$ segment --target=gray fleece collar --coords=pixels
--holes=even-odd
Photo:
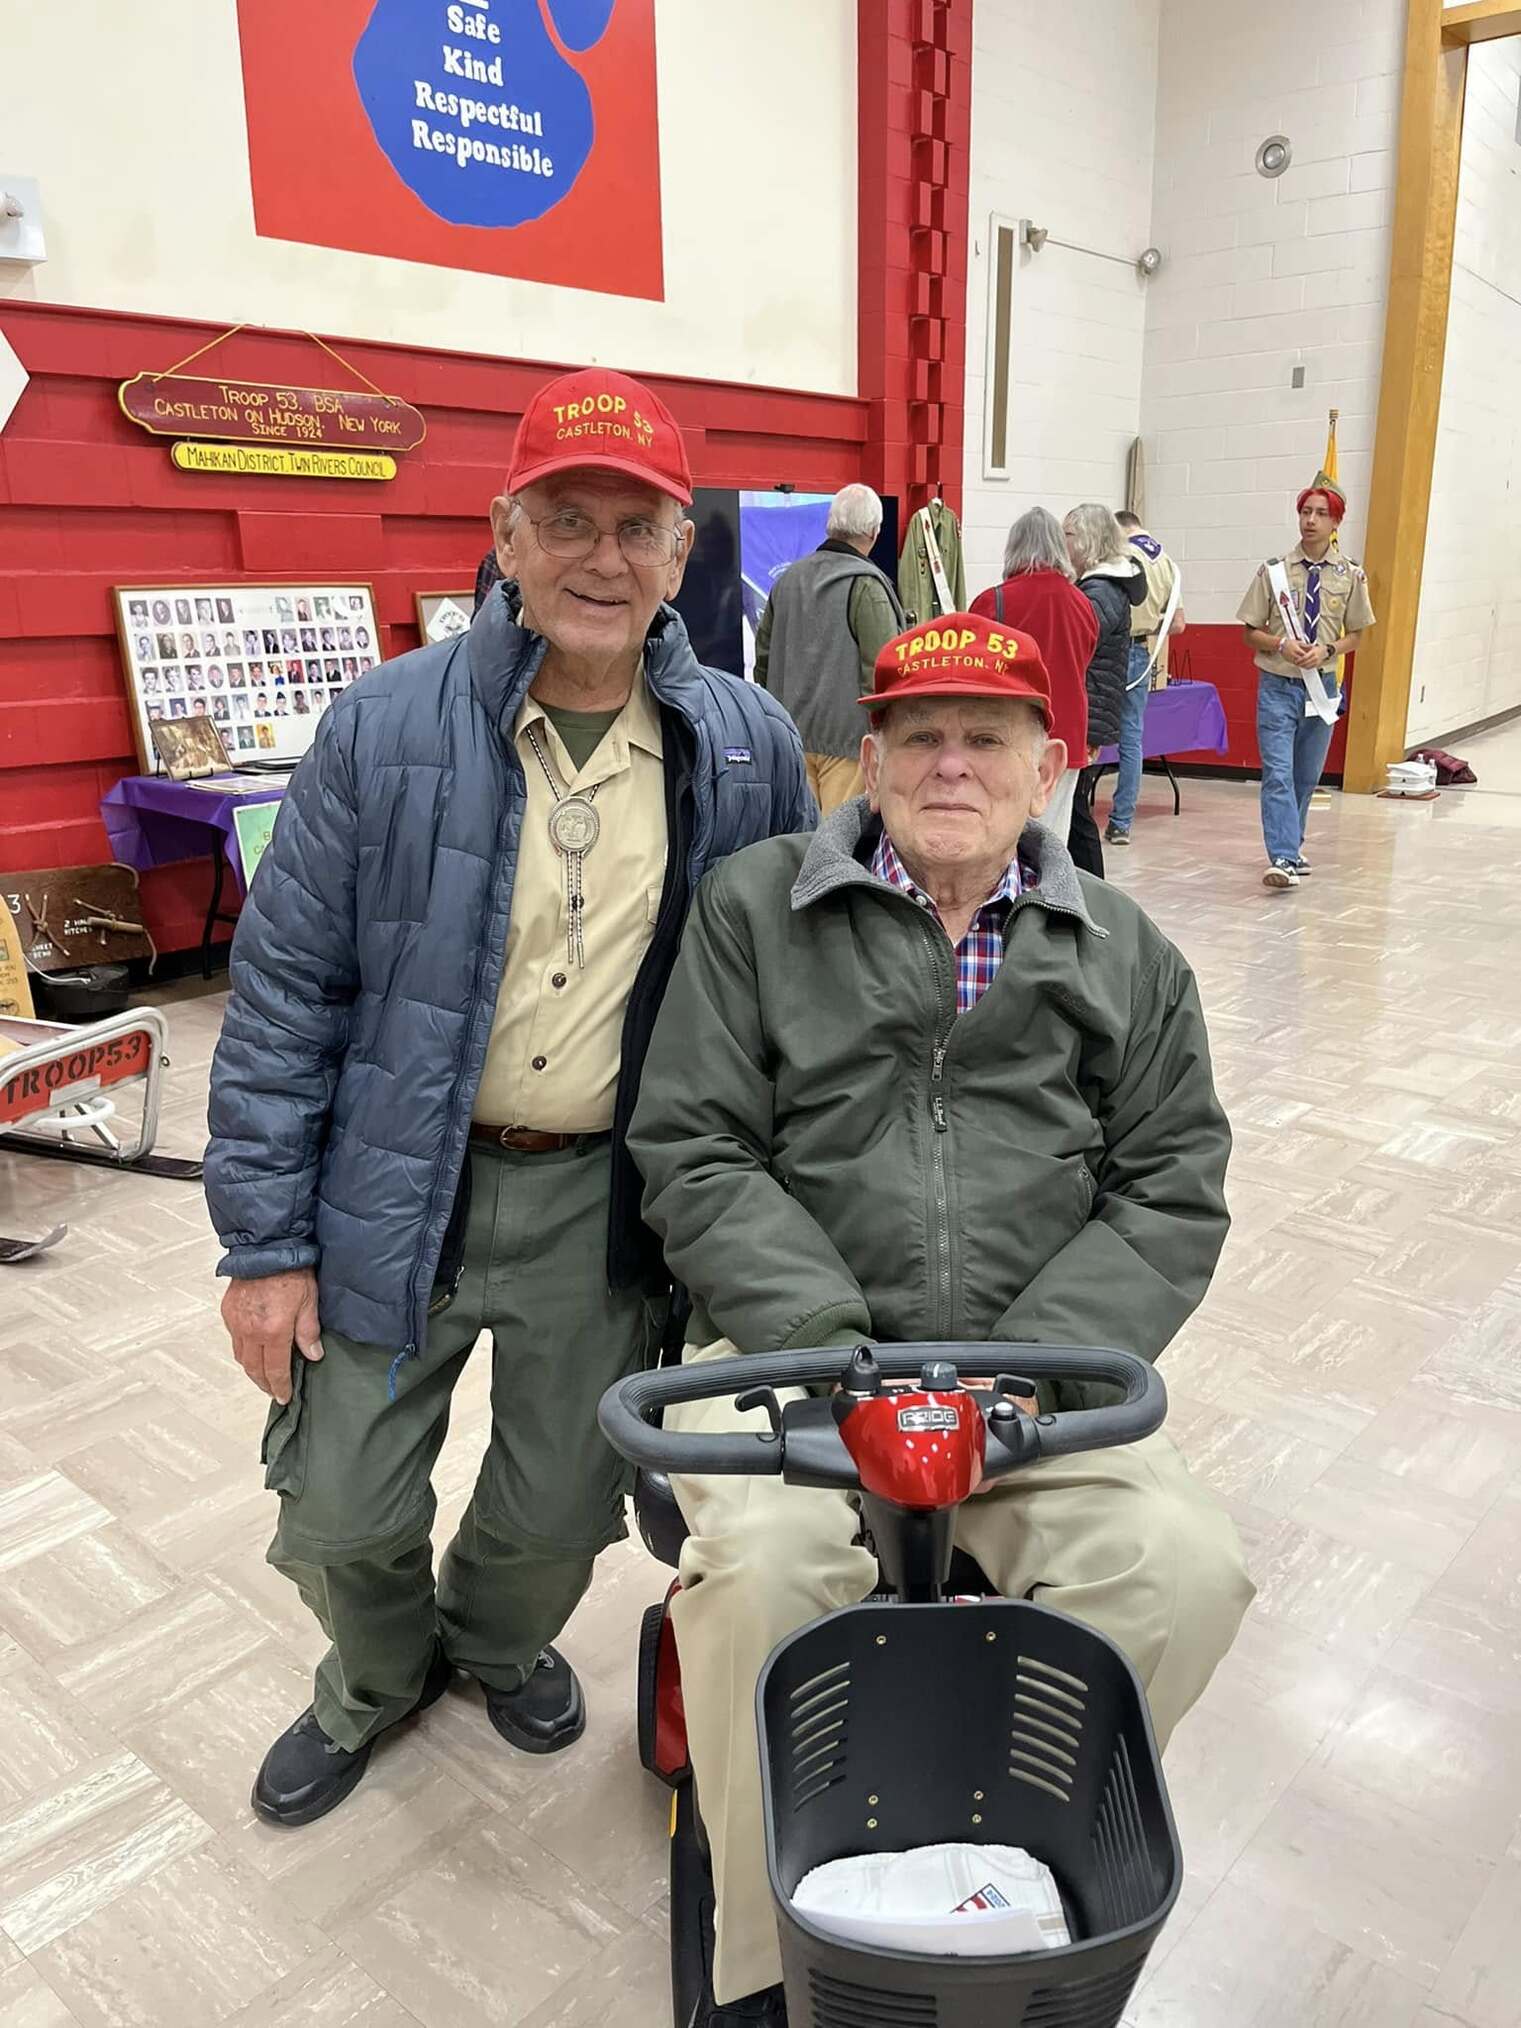
[[[855,856],[874,815],[863,795],[845,803],[824,819],[812,838],[791,893],[791,908],[797,912],[851,886],[895,893]],[[1033,905],[1075,916],[1091,932],[1102,939],[1109,933],[1092,919],[1076,868],[1063,842],[1039,821],[1030,821],[1020,835],[1019,858],[1037,873],[1037,886],[1026,890],[1014,907]]]

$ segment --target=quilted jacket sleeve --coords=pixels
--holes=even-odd
[[[749,685],[743,690],[750,712],[759,711],[763,724],[758,730],[763,731],[771,748],[772,811],[769,835],[778,836],[814,832],[819,822],[819,809],[806,775],[802,743],[788,712],[759,685]]]
[[[256,1278],[317,1264],[315,1221],[318,1172],[359,978],[356,926],[357,814],[350,753],[343,746],[351,715],[336,711],[323,719],[312,750],[293,776],[234,937],[231,964],[232,993],[212,1071],[205,1186],[211,1218],[226,1251],[218,1273],[235,1278]]]

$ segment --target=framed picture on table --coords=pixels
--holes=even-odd
[[[217,723],[232,760],[298,761],[311,744],[323,712],[344,687],[383,659],[372,585],[361,581],[316,580],[301,582],[121,586],[113,594],[128,706],[139,761],[146,774],[156,769],[154,723],[209,718]]]
[[[418,627],[422,644],[427,645],[450,639],[468,630],[474,617],[474,588],[465,590],[420,592],[415,594]]]

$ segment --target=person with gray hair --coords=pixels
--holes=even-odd
[[[1064,742],[1069,759],[1040,820],[1065,843],[1069,834],[1073,806],[1088,740],[1087,668],[1097,641],[1097,621],[1090,601],[1077,590],[1060,523],[1048,509],[1034,506],[1010,527],[1003,560],[1003,580],[973,600],[970,611],[1031,635],[1040,648],[1050,679],[1054,735]]]
[[[1104,871],[1102,846],[1092,807],[1100,771],[1093,763],[1102,747],[1117,744],[1122,730],[1124,698],[1129,675],[1132,611],[1146,600],[1147,582],[1139,557],[1130,547],[1113,512],[1103,504],[1088,502],[1069,510],[1062,526],[1078,589],[1092,603],[1099,635],[1086,672],[1089,719],[1088,764],[1080,772],[1067,845],[1077,866],[1102,878]]]
[[[867,720],[856,699],[870,689],[880,648],[907,623],[892,579],[868,559],[882,529],[882,501],[870,487],[854,482],[841,489],[830,503],[825,540],[817,550],[787,566],[775,583],[757,631],[755,680],[788,710],[802,738],[808,781],[824,815],[863,791],[860,751]]]

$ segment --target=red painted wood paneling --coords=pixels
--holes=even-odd
[[[110,590],[114,584],[350,574],[374,583],[385,653],[415,647],[414,592],[470,583],[488,542],[487,505],[499,488],[525,399],[560,367],[341,340],[338,347],[375,383],[424,409],[430,434],[389,485],[186,474],[171,466],[168,443],[146,437],[120,414],[115,385],[138,371],[167,368],[216,334],[212,326],[7,300],[0,304],[0,326],[33,377],[0,441],[0,871],[102,859],[108,850],[97,802],[113,781],[136,770],[120,673]],[[665,378],[651,381],[681,421],[698,485],[764,487],[781,480],[822,492],[874,474],[867,401],[768,388]],[[256,380],[336,385],[339,369],[297,332],[243,331],[208,363]],[[144,877],[145,915],[163,950],[196,943],[210,881],[205,865],[186,865]],[[907,296],[897,323],[906,332]]]
[[[1211,682],[1218,688],[1226,715],[1230,742],[1226,755],[1206,751],[1168,756],[1184,763],[1256,771],[1261,767],[1256,735],[1257,670],[1239,624],[1197,625],[1190,622],[1173,647],[1169,665],[1177,677]],[[1335,729],[1326,766],[1326,773],[1340,775],[1344,761],[1347,716],[1344,712]],[[1345,678],[1350,693],[1356,658]]]

